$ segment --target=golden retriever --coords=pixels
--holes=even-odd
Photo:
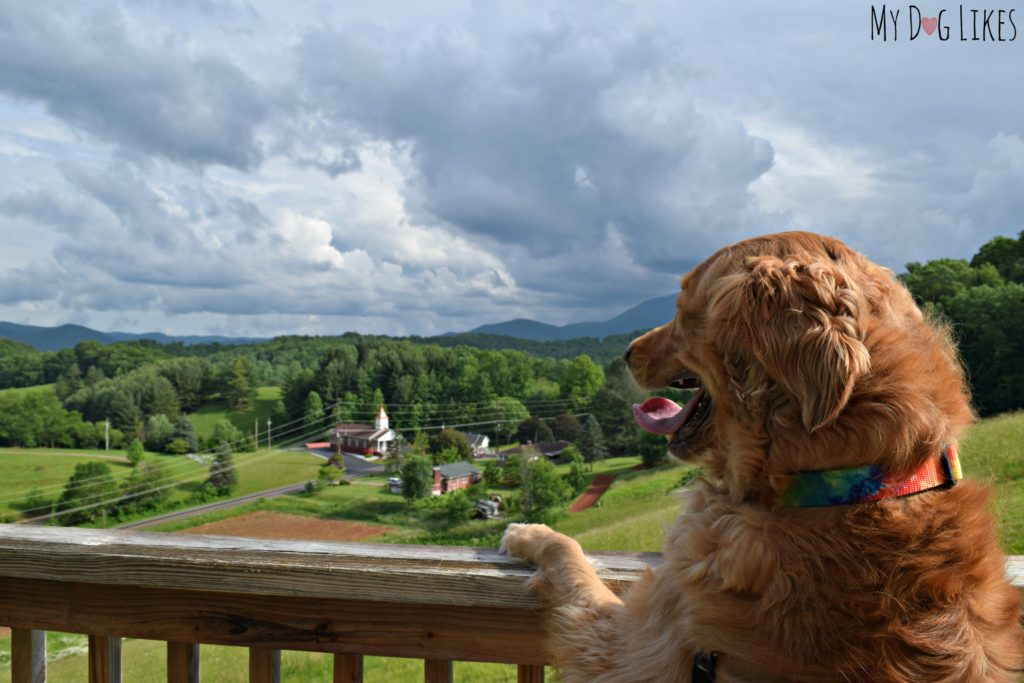
[[[835,239],[795,231],[755,238],[721,249],[683,278],[674,320],[633,341],[625,358],[639,384],[652,389],[674,386],[698,390],[682,409],[658,398],[634,409],[642,427],[668,435],[671,454],[703,464],[707,478],[685,493],[685,509],[666,539],[663,562],[619,598],[601,583],[577,542],[542,525],[510,525],[502,544],[508,553],[538,566],[532,585],[547,609],[550,655],[567,683],[658,682],[1000,682],[1016,680],[1024,662],[1018,593],[1007,580],[986,487],[955,479],[948,447],[974,419],[965,382],[948,329],[925,318],[893,274]],[[883,472],[887,487],[910,483],[923,468],[943,466],[943,485],[913,494],[851,502],[819,501],[821,491],[803,490],[806,500],[786,503],[796,481],[807,490],[821,471]]]

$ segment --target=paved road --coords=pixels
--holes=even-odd
[[[122,529],[141,529],[163,523],[213,511],[231,508],[261,498],[270,498],[302,492],[305,486],[304,482],[253,493],[227,500],[201,505],[143,520],[123,524],[116,527]],[[352,479],[383,472],[384,467],[355,455],[343,453],[347,476]],[[326,460],[334,453],[328,449],[294,449],[310,453]]]
[[[303,492],[305,486],[305,482],[297,484],[293,484],[250,494],[227,500],[198,506],[139,521],[119,525],[114,528],[125,529],[142,529],[154,525],[212,511],[231,508],[261,498],[272,498],[293,493]]]

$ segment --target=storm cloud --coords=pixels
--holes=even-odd
[[[1018,232],[1024,174],[1024,101],[1012,84],[1024,41],[983,44],[916,40],[882,44],[868,36],[870,5],[790,2],[772,5],[560,2],[523,4],[374,2],[331,7],[203,2],[185,3],[0,3],[0,231],[7,247],[0,256],[0,318],[39,325],[78,321],[108,328],[246,334],[370,332],[431,334],[522,316],[560,323],[610,316],[642,300],[671,293],[678,275],[730,240],[779,229],[814,229],[836,235],[897,271],[906,261],[967,256],[992,235]]]

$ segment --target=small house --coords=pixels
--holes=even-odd
[[[440,495],[468,488],[481,479],[481,470],[466,462],[460,462],[433,467],[434,479],[431,490],[432,495]]]
[[[464,434],[466,438],[474,457],[483,457],[489,454],[489,447],[490,439],[487,435],[468,432]]]

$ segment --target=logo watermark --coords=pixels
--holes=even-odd
[[[985,9],[961,5],[955,10],[940,9],[934,16],[925,16],[918,6],[911,4],[905,7],[889,6],[884,4],[879,7],[871,5],[871,40],[886,42],[925,39],[934,35],[940,41],[957,40],[961,42],[1011,42],[1016,40],[1018,33],[1014,17],[1015,9]]]

